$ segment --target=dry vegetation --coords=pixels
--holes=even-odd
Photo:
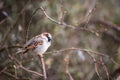
[[[45,76],[42,72],[42,66],[40,66],[40,62],[38,57],[33,52],[29,52],[26,54],[19,54],[15,55],[17,51],[21,49],[26,42],[28,40],[34,36],[39,34],[43,32],[50,32],[53,36],[52,46],[49,49],[44,55],[44,59],[47,76],[47,80],[115,80],[120,80],[120,66],[119,62],[120,58],[120,0],[42,0],[44,1],[38,0],[4,0],[0,2],[0,80],[20,80],[24,79],[31,80],[44,80],[44,76]]]

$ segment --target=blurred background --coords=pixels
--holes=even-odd
[[[119,65],[120,55],[120,0],[11,0],[0,0],[0,80],[14,80],[18,79],[23,80],[21,79],[36,80],[43,80],[43,77],[28,72],[20,68],[18,64],[13,60],[9,60],[9,55],[15,54],[26,42],[27,30],[28,32],[28,39],[29,39],[44,32],[48,32],[52,34],[53,38],[51,47],[47,51],[44,56],[47,75],[49,80],[71,80],[70,76],[75,80],[99,80],[98,76],[95,69],[94,62],[86,52],[81,50],[80,49],[84,49],[93,51],[98,52],[102,54],[110,56],[110,57],[103,57],[103,61],[104,65],[99,64],[99,55],[95,55],[91,52],[90,54],[98,61],[98,65],[97,69],[99,73],[102,80],[108,80],[107,72],[109,73],[110,80],[116,79],[120,73]],[[42,74],[42,68],[41,68],[39,59],[35,56],[33,52],[29,52],[26,54],[20,54],[15,56],[22,64],[26,68],[37,72]],[[42,10],[35,10],[40,7],[45,8],[46,13],[52,18],[58,21],[64,22],[69,25],[74,25],[75,29],[61,25],[55,23],[48,19],[45,15]],[[111,61],[111,56],[115,60],[114,63]],[[103,70],[105,66],[108,71]],[[73,47],[76,48],[81,48],[79,49],[72,49]],[[70,74],[67,73],[67,69]]]

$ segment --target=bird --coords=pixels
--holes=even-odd
[[[43,70],[44,80],[48,79],[47,78],[46,69],[45,70],[45,65],[43,57],[43,55],[51,45],[52,37],[52,35],[51,34],[47,32],[45,32],[41,33],[41,34],[34,37],[27,41],[25,45],[24,45],[22,50],[19,51],[15,54],[21,53],[25,54],[26,53],[29,51],[32,51],[36,53],[40,58]]]
[[[28,52],[28,51],[32,51],[39,55],[41,55],[46,52],[49,47],[51,46],[52,36],[51,34],[47,32],[45,32],[41,33],[41,34],[34,37],[27,41],[25,45],[23,46],[22,53],[24,54]]]

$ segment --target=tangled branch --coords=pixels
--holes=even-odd
[[[98,63],[99,64],[101,64],[107,76],[107,79],[110,80],[110,76],[108,71],[107,66],[106,66],[104,61],[103,58],[108,58],[115,64],[120,65],[118,62],[117,62],[111,57],[105,54],[93,51],[86,49],[77,48],[71,47],[73,48],[70,48],[58,50],[51,52],[45,53],[48,54],[52,53],[54,55],[55,52],[55,55],[60,54],[63,52],[68,51],[75,50],[79,50],[85,52],[86,55],[87,53],[92,60],[94,64],[96,74],[97,74],[100,80],[103,80],[101,76],[100,75],[98,68],[99,69]],[[93,56],[93,54],[98,56],[98,60],[97,61],[96,57]]]
[[[39,76],[43,76],[43,75],[35,71],[30,70],[26,68],[22,65],[21,61],[20,61],[16,58],[13,56],[9,55],[10,60],[14,61],[13,60],[16,62],[17,62],[18,65],[15,65],[22,69],[28,72],[29,73],[31,73]]]

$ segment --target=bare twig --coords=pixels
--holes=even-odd
[[[0,25],[6,21],[8,17],[8,16],[5,18],[1,21],[0,20]]]
[[[4,44],[10,32],[15,26],[10,26],[3,37],[1,42],[0,46],[1,48]]]
[[[51,21],[59,25],[70,28],[71,29],[80,31],[78,30],[80,30],[89,32],[94,34],[98,36],[98,33],[101,33],[101,31],[95,30],[90,30],[87,28],[86,27],[88,24],[89,23],[93,22],[91,23],[97,23],[101,24],[105,26],[111,26],[109,27],[117,30],[120,31],[120,28],[114,24],[112,24],[112,23],[99,20],[94,21],[90,20],[91,17],[93,12],[95,11],[96,7],[96,6],[92,8],[88,11],[88,14],[87,14],[85,19],[84,22],[80,23],[85,25],[83,26],[85,27],[79,27],[68,24],[63,21],[64,15],[64,14],[63,12],[60,20],[56,20],[50,17],[42,6],[41,7],[36,9],[33,13],[30,19],[29,25],[28,25],[26,33],[26,42],[28,39],[29,31],[32,19],[35,14],[39,9],[42,10],[42,11],[46,17],[47,18]]]
[[[52,18],[48,15],[43,7],[40,7],[40,8],[43,12],[46,17],[47,18],[51,21],[59,25],[70,28],[71,29],[81,31],[79,30],[84,31],[86,31],[92,33],[96,35],[96,33],[98,33],[98,31],[96,32],[95,30],[90,30],[86,28],[79,28],[76,26],[74,26],[70,24],[64,23],[66,22],[56,20]],[[85,24],[86,24],[86,23],[85,22]]]
[[[0,74],[6,70],[7,68],[8,67],[4,67],[0,72]]]
[[[59,17],[60,15],[59,20],[61,23],[64,22],[64,19],[66,11],[64,9],[64,4],[62,0],[61,3],[61,11],[59,15]]]
[[[45,54],[52,53],[52,54],[55,53],[55,54],[58,53],[59,54],[61,52],[73,50],[79,50],[92,53],[96,55],[102,56],[108,58],[115,64],[120,65],[120,63],[117,62],[111,57],[106,54],[104,54],[94,51],[86,49],[78,48],[73,47],[71,48],[62,49],[50,52],[45,53]]]
[[[32,19],[33,17],[40,8],[37,8],[33,13],[31,17],[30,18],[29,24],[28,24],[26,32],[26,37],[25,42],[27,42],[29,37],[29,32],[31,24]]]
[[[104,70],[105,70],[108,80],[110,80],[109,73],[107,68],[103,60],[103,56],[100,56],[100,60]]]
[[[2,52],[6,49],[19,48],[24,48],[20,45],[11,45],[13,46],[8,46],[0,48],[0,52]]]
[[[62,26],[68,27],[74,29],[75,29],[75,26],[67,24],[63,22],[55,20],[48,15],[43,7],[40,7],[40,8],[43,12],[46,17],[51,21],[59,25],[64,25]]]
[[[38,55],[40,59],[42,66],[44,79],[45,80],[47,79],[47,77],[45,65],[43,55],[41,54],[42,55]]]
[[[62,54],[60,53],[63,52],[73,50],[80,50],[86,52],[86,54],[88,54],[90,56],[94,63],[95,71],[100,80],[102,80],[102,76],[101,78],[100,74],[98,70],[99,68],[98,63],[101,64],[102,64],[103,68],[105,71],[108,78],[108,80],[111,79],[109,77],[109,73],[107,68],[105,64],[104,63],[103,59],[101,59],[101,60],[99,63],[94,56],[93,55],[93,54],[99,56],[100,57],[101,56],[103,58],[104,57],[109,59],[115,64],[120,65],[118,62],[117,62],[112,58],[106,54],[104,54],[97,52],[86,49],[76,48],[71,47],[73,48],[71,48],[63,49],[51,52],[46,53],[46,54],[51,53],[54,55],[53,53],[55,53],[57,55],[56,53],[60,54],[58,53]]]
[[[98,30],[89,30],[89,29],[84,27],[84,28],[79,27],[68,24],[64,23],[66,22],[56,20],[50,17],[47,13],[43,7],[40,7],[40,8],[43,12],[46,17],[51,21],[59,25],[61,25],[65,27],[71,28],[72,29],[76,30],[80,31],[78,30],[86,31],[92,33],[96,35],[99,35],[97,34],[102,32]],[[101,24],[105,26],[105,27],[112,28],[118,31],[120,31],[120,27],[110,22],[105,21],[101,20],[90,20],[92,14],[96,8],[95,6],[94,8],[90,9],[87,16],[86,17],[85,21],[82,23],[80,24],[84,24],[86,26],[89,24],[87,23],[92,23],[97,24],[95,23],[100,24]]]
[[[92,16],[94,11],[95,11],[96,7],[95,5],[94,7],[93,7],[89,9],[87,14],[86,15],[85,19],[84,20],[85,24],[84,27],[86,28],[87,27],[90,20]],[[93,3],[93,2],[92,1],[92,3]]]
[[[104,34],[110,37],[116,41],[116,42],[120,42],[120,37],[114,34],[115,33],[104,32]]]
[[[95,62],[94,60],[95,71],[100,80],[102,80],[102,76],[101,78],[99,71],[98,70],[98,64],[97,64],[95,59],[94,58]]]
[[[67,76],[68,74],[69,80],[74,80],[72,76],[69,71],[69,55],[66,55],[65,60],[64,58],[66,69],[65,67],[66,71]]]
[[[109,21],[101,20],[91,20],[90,23],[99,24],[103,25],[104,27],[111,28],[117,31],[120,31],[120,26],[117,25]]]
[[[43,76],[43,75],[37,72],[30,70],[26,68],[21,65],[19,67],[24,70],[30,73],[35,74],[39,76]]]
[[[19,78],[6,71],[3,71],[3,73],[15,79],[15,80]]]
[[[10,55],[9,54],[9,58],[12,60],[16,61],[18,65],[17,66],[26,71],[29,73],[31,73],[39,76],[43,76],[43,75],[35,71],[30,70],[24,67],[19,60],[14,57]]]
[[[116,62],[112,57],[109,57],[112,62],[117,65],[120,65],[120,63]]]
[[[97,61],[90,53],[91,52],[86,51],[87,53],[92,59],[94,63],[95,71],[100,80],[102,80],[102,76],[101,78],[100,74],[98,70],[98,66]]]
[[[24,11],[28,3],[31,1],[29,0],[26,5],[26,6],[24,6],[18,15],[18,16],[16,20],[13,24],[13,25],[9,27],[9,28],[6,32],[2,39],[1,44],[0,42],[0,46],[1,48],[4,44],[6,40],[9,35],[9,34],[13,29],[14,28],[15,28],[17,23],[21,17],[22,12]]]

